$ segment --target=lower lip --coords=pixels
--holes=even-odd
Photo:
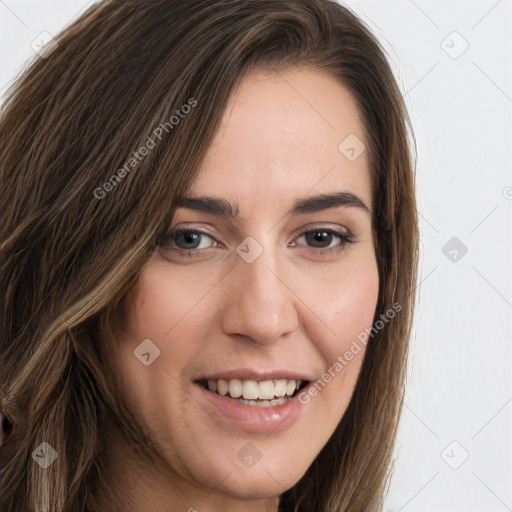
[[[207,390],[199,384],[195,384],[200,393],[199,397],[200,403],[204,405],[207,411],[211,412],[215,418],[219,418],[219,412],[221,419],[230,426],[235,426],[242,430],[252,433],[278,433],[288,429],[300,418],[303,411],[304,405],[299,402],[298,395],[281,405],[264,407],[247,405],[239,402],[235,399],[229,398]]]

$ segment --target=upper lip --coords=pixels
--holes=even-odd
[[[249,380],[261,381],[272,380],[279,380],[283,379],[290,380],[295,380],[310,381],[314,379],[306,373],[295,370],[283,369],[263,369],[259,370],[246,368],[234,368],[234,369],[219,371],[201,377],[195,380],[216,380],[221,379],[228,380],[232,379]]]

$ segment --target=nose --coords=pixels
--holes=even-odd
[[[251,264],[238,257],[234,263],[235,267],[228,275],[228,281],[224,284],[225,288],[226,305],[222,317],[222,326],[225,334],[243,336],[254,343],[263,344],[269,344],[274,342],[284,335],[292,332],[298,328],[298,318],[295,302],[296,298],[285,279],[275,268],[275,259],[266,250]]]

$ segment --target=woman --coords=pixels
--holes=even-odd
[[[378,510],[383,498],[401,405],[414,297],[417,257],[417,223],[407,114],[391,70],[374,36],[350,10],[326,0],[111,1],[99,2],[60,35],[50,49],[29,67],[5,102],[1,118],[4,209],[2,220],[3,306],[1,403],[6,425],[2,455],[2,512],[23,511],[334,511],[365,512]]]

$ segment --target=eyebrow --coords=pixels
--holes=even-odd
[[[371,215],[371,209],[357,196],[349,192],[333,192],[335,193],[321,194],[296,200],[288,213],[294,215],[312,213],[342,206],[345,207],[356,207]],[[208,196],[186,196],[179,198],[176,204],[177,207],[183,207],[217,215],[238,222],[239,220],[239,209],[237,204],[233,205],[225,199]]]

